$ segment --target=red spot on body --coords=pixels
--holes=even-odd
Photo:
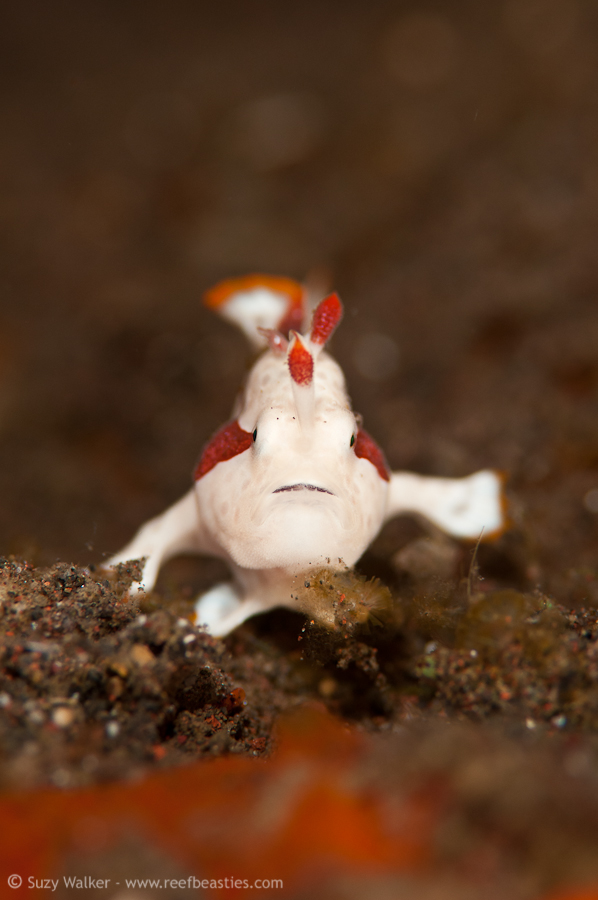
[[[288,355],[288,363],[291,376],[298,385],[306,386],[312,382],[314,365],[312,356],[303,344],[299,336],[295,334],[295,340]]]
[[[390,471],[382,450],[368,433],[360,429],[357,434],[354,446],[354,450],[357,457],[366,459],[374,465],[382,479],[386,481],[390,481]]]
[[[232,458],[248,449],[253,441],[252,434],[243,430],[236,420],[227,424],[217,432],[204,449],[199,462],[194,472],[194,481],[199,480],[219,463]]]
[[[324,345],[329,339],[339,323],[343,314],[343,308],[340,300],[337,294],[334,293],[323,299],[314,312],[310,336],[313,343]]]

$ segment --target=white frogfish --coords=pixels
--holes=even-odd
[[[351,569],[389,518],[406,513],[421,515],[452,536],[471,539],[496,534],[504,528],[501,476],[489,469],[458,479],[422,476],[406,472],[391,472],[380,448],[361,426],[361,417],[353,413],[340,366],[324,349],[342,316],[342,304],[335,293],[322,300],[313,312],[309,329],[304,331],[308,293],[299,284],[288,279],[255,275],[220,283],[206,295],[206,305],[241,327],[254,347],[262,351],[249,374],[244,391],[231,420],[217,432],[204,449],[195,470],[193,486],[178,502],[142,526],[131,542],[105,564],[111,566],[130,560],[142,559],[142,574],[131,590],[152,590],[162,563],[179,554],[208,554],[227,561],[233,580],[210,589],[196,601],[196,621],[215,635],[223,636],[251,616],[279,606],[297,609],[297,582],[315,571]]]

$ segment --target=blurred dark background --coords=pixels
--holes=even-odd
[[[202,443],[227,418],[248,360],[243,338],[200,306],[201,293],[216,280],[255,270],[309,279],[339,290],[348,312],[332,348],[346,371],[353,400],[394,467],[456,477],[490,465],[509,472],[513,531],[497,554],[519,579],[579,602],[598,601],[596,542],[598,535],[598,8],[589,0],[529,0],[417,2],[178,2],[24,2],[3,4],[0,29],[0,235],[0,552],[24,554],[35,561],[97,561],[120,546],[142,522],[185,492]]]

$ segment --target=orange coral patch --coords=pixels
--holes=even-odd
[[[541,900],[598,900],[598,885],[576,888],[564,889],[556,893],[550,893],[549,895],[545,895]]]
[[[265,877],[284,879],[285,890],[337,871],[403,871],[421,868],[429,858],[431,841],[441,807],[437,791],[428,797],[405,795],[391,825],[387,802],[379,789],[369,789],[352,774],[362,758],[365,741],[323,712],[308,709],[295,716],[280,733],[279,748],[269,761],[229,757],[152,774],[139,783],[105,785],[83,790],[64,791],[49,789],[0,797],[0,820],[9,824],[0,843],[0,881],[17,871],[23,878],[23,893],[29,877],[54,877],[70,854],[84,856],[118,844],[131,831],[203,877],[256,879]],[[225,886],[219,895],[231,893]]]

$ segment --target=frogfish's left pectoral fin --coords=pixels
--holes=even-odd
[[[423,476],[405,472],[392,472],[386,519],[405,513],[420,514],[449,534],[459,538],[475,540],[481,536],[485,540],[498,536],[507,528],[506,505],[503,487],[504,479],[501,473],[494,470],[483,470],[464,478],[443,478]]]

